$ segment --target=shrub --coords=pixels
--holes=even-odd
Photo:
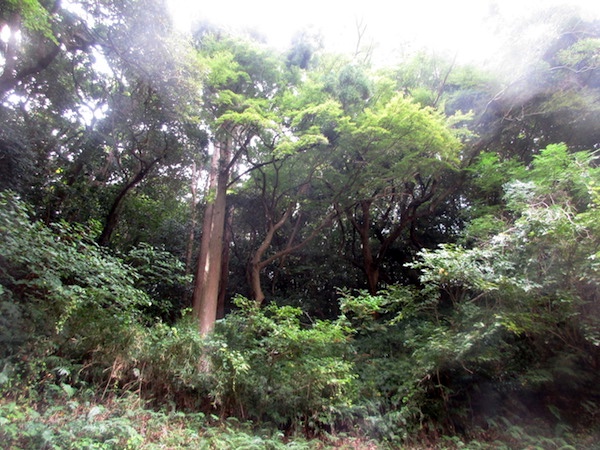
[[[365,397],[374,399],[364,411],[365,424],[371,424],[384,437],[397,437],[399,427],[407,426],[411,431],[426,430],[430,433],[467,432],[469,427],[503,416],[516,423],[523,418],[535,418],[557,426],[596,425],[599,400],[597,363],[600,359],[598,309],[599,204],[598,187],[600,172],[588,153],[569,154],[564,145],[550,146],[535,157],[530,170],[520,173],[524,178],[504,185],[507,214],[488,235],[481,235],[473,248],[444,244],[437,249],[419,252],[419,260],[407,266],[421,271],[419,292],[397,287],[374,296],[364,293],[343,300],[351,310],[346,316],[358,333],[355,347],[366,363],[356,365]]]
[[[261,309],[252,301],[239,297],[235,301],[239,309],[217,323],[214,334],[201,338],[195,319],[187,315],[173,325],[159,323],[140,335],[132,349],[128,363],[120,372],[126,374],[120,382],[138,383],[145,396],[190,410],[201,410],[218,413],[221,418],[232,416],[258,423],[271,423],[283,428],[301,427],[306,430],[315,430],[334,424],[338,409],[348,406],[354,398],[354,368],[348,357],[351,349],[347,329],[339,322],[320,321],[310,326],[302,325],[299,319],[300,310],[288,306],[280,307],[271,305]],[[135,372],[137,381],[130,376]]]
[[[88,362],[88,368],[97,368],[96,374],[102,377],[104,369],[111,365],[116,355],[125,351],[130,343],[139,320],[139,310],[150,303],[148,296],[134,286],[138,278],[137,272],[90,240],[86,227],[75,224],[57,223],[49,227],[40,222],[29,219],[27,206],[11,193],[5,192],[0,195],[0,309],[8,314],[0,323],[0,340],[7,344],[1,356],[7,362],[17,362],[24,377],[26,371],[35,378],[54,372],[74,372],[72,364]]]
[[[201,363],[205,359],[208,346],[205,339],[199,333],[197,324],[190,315],[186,315],[175,324],[170,325],[159,322],[147,329],[141,329],[130,349],[128,360],[123,362],[119,372],[120,379],[115,379],[122,384],[129,383],[129,387],[136,387],[146,399],[152,400],[159,406],[169,404],[182,409],[196,411],[201,410],[212,411],[208,399],[213,380],[210,374],[203,370]]]
[[[331,425],[337,409],[352,402],[353,397],[354,368],[349,359],[349,335],[341,322],[319,321],[309,326],[302,325],[299,319],[301,311],[294,307],[270,305],[261,309],[253,301],[240,297],[234,301],[240,309],[218,323],[210,344],[210,361],[215,383],[210,395],[224,414],[234,414],[240,417],[257,421],[270,421],[284,427],[300,423],[309,429],[317,429],[324,425]]]

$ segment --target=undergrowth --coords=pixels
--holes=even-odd
[[[294,450],[331,448],[363,450],[386,449],[485,449],[506,450],[517,449],[548,450],[598,449],[600,435],[578,434],[568,430],[550,429],[543,423],[518,424],[502,418],[486,430],[477,428],[470,436],[441,436],[434,440],[430,438],[413,439],[402,445],[392,444],[349,433],[325,434],[318,439],[309,439],[299,434],[289,435],[275,428],[233,418],[221,419],[214,415],[199,413],[186,413],[173,409],[149,409],[140,398],[130,392],[121,397],[114,396],[101,400],[90,390],[84,390],[71,396],[65,391],[45,400],[6,396],[0,400],[0,441],[3,449],[67,449],[71,450],[96,449],[108,450],[127,449],[156,450],[161,449],[228,449],[265,450],[290,449]]]
[[[379,448],[367,439],[342,435],[310,440],[299,435],[287,436],[275,428],[257,425],[251,422],[242,422],[234,418],[221,420],[217,416],[163,409],[156,410],[145,407],[134,394],[100,400],[88,395],[70,397],[65,394],[60,398],[56,397],[50,402],[16,400],[9,397],[0,400],[0,440],[3,449],[100,449],[104,450],[117,449],[240,449],[255,450],[272,449],[312,449],[333,448],[362,449]]]
[[[235,298],[236,309],[216,324],[213,334],[202,337],[189,314],[173,318],[174,301],[162,301],[160,278],[180,270],[167,256],[145,247],[137,252],[134,266],[94,244],[86,227],[63,224],[47,225],[31,220],[26,205],[12,195],[0,195],[0,446],[9,449],[104,449],[213,448],[217,449],[344,448],[592,449],[600,439],[598,424],[600,398],[597,369],[600,365],[593,314],[581,315],[581,305],[597,307],[594,291],[574,292],[559,299],[531,294],[532,287],[508,270],[513,266],[492,252],[448,246],[421,254],[424,289],[390,288],[378,295],[342,293],[339,319],[305,322],[301,309],[272,304],[261,307],[242,297]],[[149,273],[158,254],[163,264],[156,279],[140,283],[140,270]]]

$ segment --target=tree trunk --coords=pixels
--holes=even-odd
[[[159,159],[155,159],[150,163],[141,168],[134,178],[123,187],[114,200],[108,213],[104,227],[98,239],[98,244],[104,246],[108,246],[113,233],[118,223],[124,199],[129,192],[147,176]]]
[[[198,320],[200,333],[205,335],[212,331],[216,319],[218,298],[221,279],[221,266],[223,250],[223,240],[226,210],[226,195],[229,177],[231,150],[231,141],[227,139],[219,142],[215,146],[211,166],[211,175],[212,179],[210,184],[214,184],[214,189],[209,189],[207,204],[203,222],[203,234],[201,240],[201,246],[193,297],[193,311]]]
[[[225,300],[229,276],[230,245],[233,239],[233,207],[229,206],[226,213],[225,227],[223,241],[223,248],[221,266],[221,279],[218,298],[217,309],[217,319],[222,319],[225,315]]]
[[[262,304],[265,298],[264,292],[262,288],[260,274],[263,267],[260,263],[256,262],[253,257],[253,260],[249,263],[248,272],[248,280],[251,291],[252,298],[258,305]]]
[[[208,183],[205,194],[205,204],[202,223],[201,238],[198,261],[196,278],[192,303],[193,311],[196,317],[200,318],[200,312],[198,300],[199,290],[202,286],[202,282],[200,268],[206,266],[206,261],[208,257],[209,250],[210,236],[212,225],[212,217],[214,206],[214,202],[217,185],[217,176],[219,169],[219,154],[217,149],[213,147],[213,154],[211,159],[211,163]]]
[[[200,172],[197,168],[195,163],[192,164],[192,180],[190,186],[191,197],[190,204],[190,227],[186,249],[185,274],[187,275],[191,273],[192,267],[193,252],[195,239],[195,231],[197,224],[198,215],[197,211],[198,203],[197,190]]]
[[[275,234],[286,222],[292,211],[291,205],[282,216],[277,223],[271,223],[268,228],[266,235],[261,244],[252,256],[248,266],[247,275],[253,299],[260,305],[265,299],[264,291],[262,289],[260,278],[260,273],[266,265],[265,263],[261,261],[264,254],[271,244]]]
[[[353,224],[359,233],[361,242],[361,248],[363,260],[363,270],[366,276],[369,293],[373,294],[377,293],[379,280],[379,262],[373,255],[370,239],[371,217],[370,209],[373,202],[364,200],[360,203],[362,215],[361,224],[352,219]]]
[[[270,226],[262,243],[253,255],[251,260],[248,265],[247,274],[248,283],[251,289],[253,299],[260,305],[264,301],[265,297],[261,282],[261,273],[264,268],[275,261],[283,258],[292,253],[300,250],[319,235],[320,231],[326,226],[330,224],[336,214],[335,209],[324,217],[317,227],[315,227],[309,235],[299,242],[294,244],[292,239],[288,240],[286,247],[263,260],[262,259],[263,255],[269,247],[277,230],[283,226],[291,214],[292,208],[290,207],[280,219],[278,223]],[[297,231],[295,229],[293,236]]]
[[[379,264],[377,259],[373,257],[372,249],[371,248],[368,237],[368,232],[366,236],[366,242],[362,238],[363,269],[365,273],[367,280],[368,289],[370,294],[376,294],[378,289],[379,277],[380,274],[379,269]]]

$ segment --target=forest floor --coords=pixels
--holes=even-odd
[[[308,439],[298,432],[290,436],[281,431],[242,422],[234,418],[222,420],[216,416],[199,413],[185,413],[174,410],[156,410],[145,408],[139,396],[129,393],[122,397],[112,396],[100,400],[91,393],[85,396],[72,392],[65,386],[58,386],[52,400],[37,401],[28,397],[7,395],[0,399],[0,447],[7,450],[30,449],[138,449],[142,450],[173,449],[247,449],[299,449],[344,449],[348,450],[401,449],[411,450],[424,449],[559,449],[600,449],[600,433],[585,433],[575,434],[558,430],[551,436],[533,433],[534,428],[526,426],[508,426],[504,433],[483,433],[476,439],[467,440],[458,436],[442,436],[434,440],[420,439],[411,444],[379,442],[364,436],[354,436],[342,433],[334,435],[325,433],[317,438]]]
[[[257,427],[250,423],[243,423],[234,418],[222,420],[215,416],[208,416],[201,413],[185,413],[178,411],[155,410],[144,407],[138,396],[129,394],[124,397],[114,397],[101,400],[90,396],[69,395],[68,388],[63,393],[52,400],[36,401],[32,399],[9,395],[0,399],[0,448],[7,450],[28,449],[126,449],[144,450],[155,449],[263,449],[320,449],[335,448],[368,450],[383,448],[380,444],[365,438],[345,436],[325,436],[321,438],[308,439],[298,434],[290,437],[277,430]]]

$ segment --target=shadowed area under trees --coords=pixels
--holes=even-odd
[[[174,31],[161,0],[10,1],[0,6],[0,388],[0,440],[9,448],[590,448],[600,439],[600,172],[598,166],[600,107],[600,24],[577,16],[553,15],[555,31],[511,77],[422,51],[385,67],[372,67],[358,48],[354,57],[329,53],[317,33],[299,32],[285,51],[274,50],[251,36],[237,36],[209,23],[200,23],[189,37]]]

